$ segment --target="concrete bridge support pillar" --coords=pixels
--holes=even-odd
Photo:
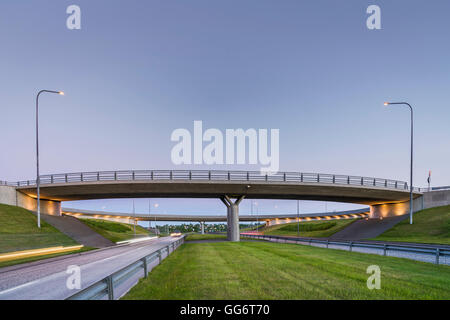
[[[240,202],[244,199],[245,195],[241,195],[243,196],[238,197],[234,203],[227,195],[221,198],[222,202],[227,206],[227,240],[236,242],[240,241],[239,218],[239,206]]]
[[[200,222],[201,230],[201,234],[202,234],[206,233],[204,231],[204,222],[202,221]]]

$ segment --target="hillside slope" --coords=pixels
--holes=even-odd
[[[424,243],[429,243],[450,244],[450,205],[421,210],[413,215],[413,224],[409,225],[409,219],[406,219],[401,222],[372,240],[389,241],[398,241]]]
[[[37,217],[26,209],[10,205],[0,204],[0,253],[56,246],[62,245],[63,246],[77,245],[77,242],[72,239],[44,221],[41,220],[41,230],[37,226]]]

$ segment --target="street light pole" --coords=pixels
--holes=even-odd
[[[297,200],[297,237],[299,237],[299,200]]]
[[[38,228],[41,228],[40,217],[40,182],[39,161],[39,98],[42,93],[52,93],[57,94],[64,95],[64,92],[60,91],[46,90],[42,90],[40,91],[39,91],[36,97],[36,175],[37,197],[37,220]]]
[[[410,129],[411,131],[410,136],[411,140],[410,153],[410,224],[414,223],[413,222],[413,109],[411,105],[409,103],[405,102],[385,102],[384,104],[385,106],[392,105],[405,105],[409,107],[410,111]]]

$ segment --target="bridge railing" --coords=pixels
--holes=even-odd
[[[273,182],[308,183],[316,183],[346,185],[369,186],[402,190],[408,190],[409,187],[407,182],[394,180],[369,177],[314,173],[288,172],[279,172],[275,174],[262,174],[258,171],[240,171],[200,170],[135,170],[133,171],[109,171],[87,172],[69,173],[45,175],[40,176],[41,185],[51,184],[84,182],[107,181],[131,181],[174,180],[211,181],[226,181]],[[6,183],[7,185],[18,186],[32,186],[36,185],[36,180],[25,180],[17,182],[11,183]],[[419,191],[419,188],[414,188],[415,191]]]
[[[146,278],[150,270],[150,264],[156,260],[160,263],[167,256],[178,248],[184,241],[185,236],[183,235],[180,239],[132,263],[118,271],[92,284],[88,287],[67,298],[67,300],[99,300],[103,299],[114,300],[120,298],[115,294],[117,288],[131,278],[138,276],[140,274]]]
[[[386,256],[391,252],[402,253],[416,255],[423,255],[427,257],[426,261],[435,263],[436,264],[450,264],[450,249],[446,247],[430,247],[413,245],[401,244],[372,243],[359,241],[330,240],[328,239],[316,239],[297,237],[266,235],[258,235],[246,234],[242,236],[244,237],[286,243],[292,243],[321,246],[328,248],[331,246],[343,248],[349,251],[357,250],[358,248],[365,249],[372,249],[376,253]]]

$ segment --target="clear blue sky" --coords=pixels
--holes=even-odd
[[[177,128],[192,128],[194,120],[202,120],[206,128],[280,128],[280,170],[350,174],[409,180],[409,116],[407,108],[397,107],[388,109],[383,106],[384,100],[405,100],[414,105],[416,118],[415,185],[425,186],[428,169],[433,171],[433,185],[450,185],[450,114],[449,1],[374,1],[352,0],[330,1],[312,0],[180,1],[19,1],[5,0],[0,3],[0,151],[0,180],[34,179],[34,101],[37,91],[44,88],[66,91],[66,97],[47,95],[41,98],[41,170],[42,174],[78,171],[129,169],[250,169],[259,170],[259,166],[174,166],[170,159],[170,133]],[[160,212],[179,212],[189,207],[189,211],[225,212],[221,202],[213,200],[158,200]],[[66,29],[66,7],[72,4],[80,5],[82,13],[82,30]],[[381,6],[382,30],[367,30],[366,25],[366,9],[371,3]],[[130,200],[77,203],[78,207],[101,208],[116,210],[131,208]],[[272,202],[262,211],[295,210],[295,202]],[[305,204],[306,209],[321,210],[323,204]],[[147,205],[139,199],[138,210],[145,212]]]

